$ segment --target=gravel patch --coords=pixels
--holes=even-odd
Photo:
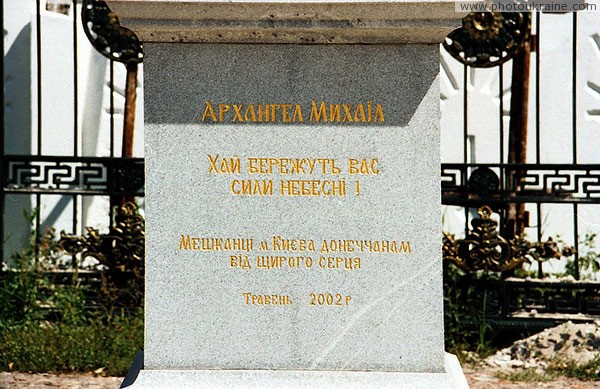
[[[484,361],[490,366],[504,368],[516,367],[529,368],[547,368],[550,361],[558,359],[575,361],[579,364],[584,364],[599,356],[600,348],[600,323],[593,323],[575,324],[571,322],[567,322],[556,327],[550,328],[524,339],[517,341],[510,346],[499,351]]]

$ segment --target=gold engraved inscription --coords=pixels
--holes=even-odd
[[[308,305],[314,306],[327,307],[333,307],[337,306],[339,307],[346,306],[350,305],[352,298],[350,295],[345,295],[338,293],[310,293],[309,296],[310,301],[309,301]]]
[[[255,242],[254,238],[234,237],[195,237],[188,234],[182,234],[179,239],[178,249],[184,251],[219,252],[227,252],[228,268],[233,269],[250,270],[255,269],[259,271],[269,270],[302,269],[314,269],[318,271],[361,271],[364,267],[365,257],[369,254],[380,254],[388,256],[401,256],[412,254],[411,241],[389,240],[351,239],[325,239],[319,242],[312,239],[299,239],[274,236],[269,240]]]
[[[241,294],[244,298],[245,305],[291,305],[292,301],[289,295],[277,294],[254,294],[250,292],[245,292]]]
[[[381,165],[378,158],[349,158],[345,164],[335,159],[318,157],[310,158],[264,157],[250,157],[243,159],[237,156],[223,156],[219,154],[207,154],[208,167],[207,171],[209,175],[238,175],[247,174],[251,179],[236,178],[230,181],[229,188],[230,194],[234,196],[248,196],[269,197],[273,196],[288,197],[346,197],[353,192],[357,197],[361,192],[361,185],[357,177],[371,177],[378,176],[381,172]],[[280,179],[273,179],[276,175]]]
[[[305,116],[309,123],[362,123],[372,124],[385,123],[385,116],[382,104],[369,100],[365,102],[347,103],[339,103],[313,100],[308,104],[292,103],[242,103],[238,104],[218,103],[207,100],[202,110],[201,123],[283,123],[287,124],[300,123],[305,123]],[[309,112],[308,117],[304,112]]]

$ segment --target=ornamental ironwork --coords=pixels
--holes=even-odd
[[[524,263],[543,262],[553,258],[559,258],[573,255],[573,248],[560,245],[551,238],[544,242],[529,242],[523,236],[518,236],[510,240],[503,238],[497,231],[498,223],[490,217],[494,214],[489,206],[483,206],[477,211],[480,217],[472,220],[471,224],[472,228],[465,239],[455,239],[453,234],[443,233],[443,254],[444,260],[454,263],[464,271],[476,271],[480,270],[498,272],[510,270]]]
[[[554,327],[568,320],[575,322],[594,322],[600,315],[600,281],[576,281],[569,277],[556,279],[514,278],[501,279],[490,274],[479,274],[468,273],[457,275],[452,281],[451,298],[465,307],[459,312],[453,312],[454,317],[447,315],[446,320],[455,320],[458,315],[461,325],[478,327],[482,324],[497,329],[524,329],[528,331],[540,331],[545,328]],[[472,310],[478,310],[480,314],[474,315]]]
[[[145,175],[143,158],[133,158],[119,159],[104,157],[35,156],[25,156],[7,155],[3,160],[2,168],[4,172],[2,185],[6,193],[83,194],[92,195],[127,196],[144,196],[144,179]]]
[[[81,254],[82,260],[88,257],[94,258],[101,264],[114,271],[125,272],[129,271],[136,272],[143,268],[145,235],[145,219],[139,214],[138,207],[132,202],[128,202],[119,207],[115,215],[115,225],[111,227],[108,234],[100,234],[99,230],[86,226],[86,234],[82,236],[67,234],[62,230],[58,246],[68,254],[73,255]],[[143,278],[143,274],[139,275]]]
[[[122,157],[130,159],[133,155],[134,130],[138,65],[143,59],[143,46],[139,39],[134,32],[121,26],[118,17],[108,6],[104,1],[96,0],[84,0],[82,11],[82,17],[84,29],[88,38],[96,50],[108,58],[125,64],[127,70],[125,94],[124,119],[122,146]]]
[[[448,35],[443,43],[444,48],[458,61],[468,66],[486,68],[500,65],[513,58],[530,35],[530,19],[529,14],[512,12],[503,13],[499,12],[477,12],[466,15],[462,21],[462,27],[453,31]]]
[[[126,28],[121,26],[118,16],[112,11],[104,1],[96,0],[83,0],[82,15],[83,27],[86,35],[96,50],[108,58],[125,64],[132,63],[140,63],[143,59],[143,46],[136,34],[132,31]]]
[[[477,206],[495,204],[504,204],[508,202],[521,203],[600,203],[600,165],[594,164],[442,164],[442,202],[447,205],[462,205]]]
[[[469,192],[470,193],[480,196],[485,197],[498,193],[500,186],[499,177],[493,170],[487,167],[481,167],[472,171],[469,177],[467,184]]]

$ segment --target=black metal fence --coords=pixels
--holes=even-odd
[[[2,242],[0,249],[0,264],[12,254],[5,247],[12,251],[19,244],[27,244],[28,221],[21,215],[23,211],[34,216],[33,227],[39,236],[44,227],[66,212],[71,213],[71,234],[83,233],[82,216],[82,201],[91,196],[103,196],[111,199],[110,204],[116,204],[118,199],[144,195],[144,158],[122,158],[118,149],[122,127],[119,110],[115,101],[125,88],[125,81],[117,68],[124,66],[110,59],[92,59],[106,62],[108,69],[107,85],[98,85],[99,88],[109,88],[109,108],[101,113],[109,123],[108,134],[99,134],[108,139],[108,155],[100,157],[82,150],[82,133],[87,130],[81,116],[86,107],[81,97],[81,83],[86,74],[80,74],[81,46],[89,43],[83,30],[81,15],[82,0],[66,0],[58,3],[41,0],[23,1],[18,10],[15,2],[1,2],[3,32],[7,27],[5,23],[15,17],[11,12],[26,12],[30,9],[35,16],[20,29],[7,31],[25,37],[21,42],[20,53],[11,56],[6,50],[2,39],[3,58],[0,65],[5,82],[1,100],[3,106],[0,129],[0,209],[2,220],[0,224],[0,235]],[[61,42],[57,47],[69,47],[71,70],[64,70],[64,84],[72,87],[57,102],[55,96],[48,96],[45,76],[48,70],[62,65],[51,63],[43,54],[44,44],[51,41]],[[69,106],[72,114],[71,125],[50,133],[46,130],[48,109]],[[14,81],[31,81],[30,85],[6,85],[10,77],[5,66],[7,60],[31,68],[19,70],[25,73],[30,71],[31,75]],[[5,95],[19,88],[31,89],[22,102],[29,103],[29,107],[9,107]],[[56,22],[62,25],[70,24],[70,36],[53,36],[45,22]],[[25,125],[15,125],[10,115],[30,115]],[[53,201],[52,210],[43,215],[41,209],[48,198]],[[113,207],[109,206],[106,215],[106,227],[110,226],[113,219]],[[17,55],[26,56],[25,61],[15,61]],[[16,236],[14,231],[20,231],[22,236]],[[17,50],[15,41],[12,48]]]
[[[446,266],[446,297],[458,310],[463,325],[535,331],[568,320],[591,322],[600,316],[600,282],[595,280],[599,270],[591,263],[600,261],[593,237],[600,232],[600,155],[592,145],[599,141],[600,124],[594,120],[598,112],[594,107],[584,108],[580,102],[582,89],[598,93],[597,81],[582,76],[582,64],[600,45],[599,35],[590,29],[590,18],[575,13],[558,15],[536,13],[522,17],[512,14],[498,23],[508,30],[499,33],[486,20],[471,15],[460,33],[455,34],[445,45],[462,64],[462,71],[451,74],[453,86],[462,99],[462,128],[456,128],[453,134],[462,140],[454,159],[442,163],[442,200],[444,205],[463,210],[463,231],[453,231],[460,239],[448,234],[444,239],[445,259],[459,265],[463,273]],[[486,74],[498,81],[488,84],[490,95],[497,96],[495,110],[488,110],[484,120],[474,121],[478,114],[474,108],[481,97],[472,85],[484,71],[471,68],[473,64],[484,65]],[[487,35],[485,43],[468,45],[474,35],[466,30],[479,26]],[[486,146],[487,156],[476,161],[473,145],[477,137]],[[533,263],[529,272],[522,272],[525,261]],[[462,324],[447,316],[449,326]],[[552,265],[555,273],[552,279],[546,278]],[[560,125],[544,117],[560,118]],[[563,74],[560,82],[553,80],[559,72]],[[448,73],[449,63],[443,63],[443,71]],[[511,39],[494,39],[503,34]],[[529,22],[529,34],[522,33]],[[492,220],[491,211],[497,216]]]
[[[499,216],[499,234],[507,239],[526,234],[529,240],[541,242],[551,237],[545,230],[544,221],[552,212],[557,213],[556,204],[562,204],[565,217],[558,221],[565,232],[558,238],[573,246],[574,278],[581,278],[579,260],[584,248],[580,247],[586,236],[600,231],[600,220],[588,224],[592,229],[583,229],[579,216],[581,207],[588,207],[592,215],[600,216],[600,154],[587,147],[588,154],[582,157],[583,146],[589,146],[590,139],[582,136],[581,117],[593,115],[593,109],[584,112],[578,101],[579,92],[584,88],[594,88],[594,82],[581,78],[579,61],[594,52],[594,42],[598,45],[598,35],[582,36],[578,14],[551,15],[536,13],[530,16],[530,37],[503,43],[506,47],[490,37],[477,60],[486,59],[487,73],[496,72],[497,83],[491,93],[497,93],[497,110],[486,117],[488,127],[499,129],[494,137],[487,137],[481,141],[495,146],[496,162],[475,163],[470,153],[473,134],[482,129],[469,126],[473,118],[470,86],[477,71],[464,64],[461,79],[456,80],[462,94],[463,110],[456,115],[462,115],[462,159],[442,163],[442,192],[443,204],[464,207],[464,234],[468,235],[477,208],[488,204]],[[543,104],[542,99],[545,87],[555,74],[542,65],[557,62],[562,57],[570,60],[570,78],[556,97],[554,102]],[[548,33],[543,25],[557,22],[559,17],[564,28],[569,19],[568,36]],[[553,116],[559,115],[571,122],[567,125],[550,127],[543,117],[552,111]],[[495,62],[488,59],[497,54],[510,52],[509,43],[521,47],[512,59],[504,62],[495,57]],[[561,143],[559,153],[544,148],[552,138]],[[450,49],[468,56],[470,51],[460,46],[463,42],[454,42]],[[587,38],[593,43],[581,48],[581,40]],[[538,275],[544,276],[543,262],[539,262]],[[564,163],[545,163],[548,159],[567,161]],[[544,47],[554,47],[552,52],[544,53]],[[470,28],[482,20],[471,20]],[[600,123],[595,125],[600,131]]]

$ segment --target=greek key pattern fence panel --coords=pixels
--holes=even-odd
[[[555,165],[545,164],[537,165],[517,164],[511,165],[503,164],[442,164],[442,193],[443,203],[449,205],[475,205],[482,201],[487,203],[502,202],[533,203],[600,203],[600,165],[587,165],[583,164],[571,165]]]
[[[95,157],[31,156],[8,156],[4,157],[3,165],[4,177],[3,188],[6,193],[70,194],[92,195],[127,196],[144,196],[144,158],[136,158],[122,159]]]

